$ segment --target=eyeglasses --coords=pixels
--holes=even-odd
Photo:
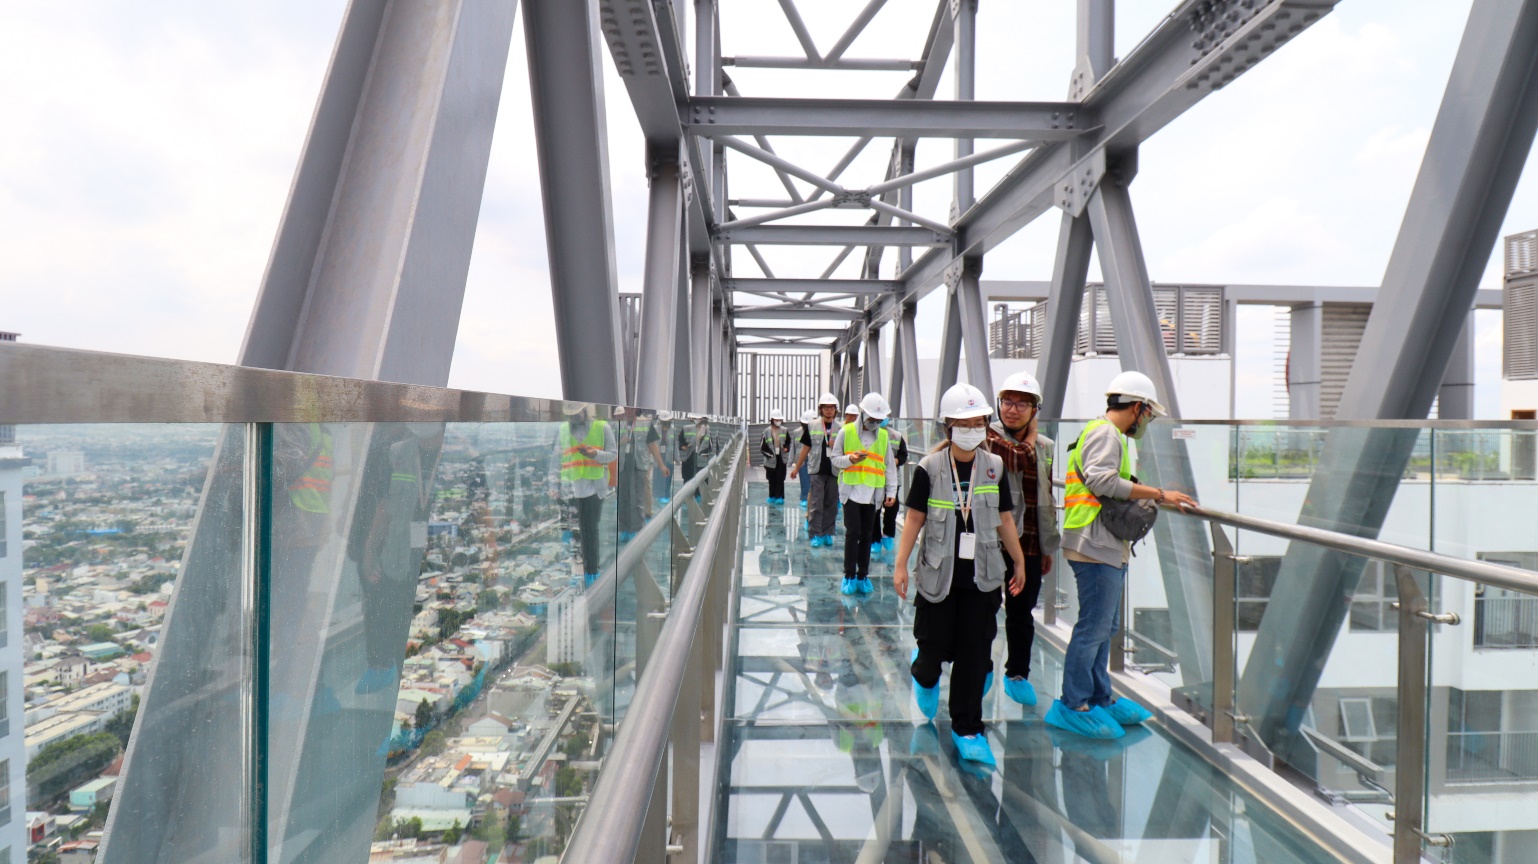
[[[1036,407],[1036,403],[1032,401],[1019,401],[1011,399],[1001,399],[999,403],[1001,409],[1011,409],[1021,411],[1028,409],[1032,409]]]

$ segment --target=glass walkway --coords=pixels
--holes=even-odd
[[[1039,639],[1030,674],[1044,704],[1024,710],[994,687],[984,701],[998,771],[981,771],[956,758],[949,734],[945,693],[936,723],[925,723],[913,704],[907,661],[912,647],[913,605],[901,602],[890,586],[891,553],[872,560],[873,595],[841,597],[842,540],[831,549],[809,548],[804,513],[791,498],[785,507],[765,503],[766,486],[750,484],[744,530],[744,551],[719,800],[715,860],[754,864],[777,862],[1230,862],[1234,864],[1335,861],[1196,755],[1156,729],[1136,729],[1116,742],[1093,741],[1062,733],[1043,724],[1040,714],[1059,688],[1060,656]],[[994,667],[1003,668],[1003,612]]]

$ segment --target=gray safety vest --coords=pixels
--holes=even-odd
[[[930,490],[917,571],[917,587],[922,597],[932,602],[940,602],[950,593],[958,531],[961,517],[948,449],[926,455],[918,466],[929,475]],[[971,517],[976,539],[974,562],[976,587],[983,592],[1001,588],[1006,576],[998,532],[1001,522],[998,485],[1004,475],[1003,460],[999,457],[980,448],[975,453],[970,483],[973,487]]]

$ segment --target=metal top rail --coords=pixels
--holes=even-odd
[[[261,369],[240,366],[69,349],[0,341],[0,424],[124,423],[375,422],[553,422],[567,419],[563,408],[584,403]],[[593,404],[597,417],[612,420],[623,408]]]

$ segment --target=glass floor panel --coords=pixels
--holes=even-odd
[[[906,660],[912,648],[912,605],[899,603],[890,587],[890,560],[872,559],[873,595],[841,597],[842,533],[832,550],[808,550],[803,510],[765,505],[765,485],[749,486],[746,558],[729,713],[714,860],[747,864],[846,862],[1094,862],[1280,864],[1334,861],[1195,755],[1153,729],[1135,729],[1117,742],[1090,741],[1046,727],[1039,716],[1059,687],[1060,660],[1038,642],[1031,673],[1044,707],[1023,710],[995,688],[984,701],[998,770],[976,770],[956,758],[950,737],[944,689],[937,723],[922,723],[912,700]],[[1002,669],[1002,618],[994,665]]]

